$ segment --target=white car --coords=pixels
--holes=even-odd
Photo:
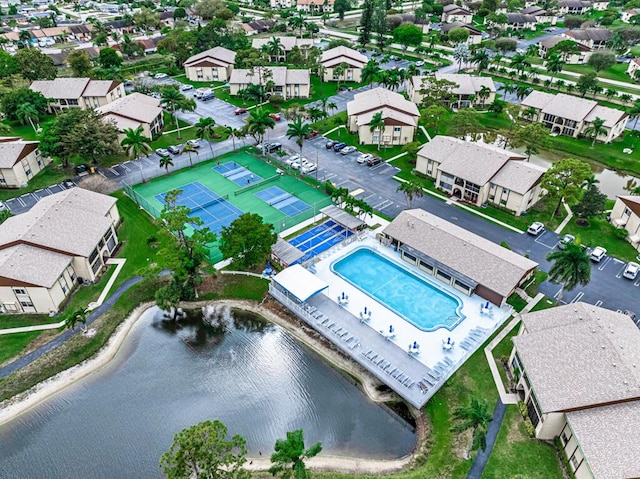
[[[197,139],[191,139],[187,141],[187,145],[188,144],[194,148],[199,148],[200,146],[199,140]]]
[[[306,165],[310,163],[309,162],[306,158],[302,157],[304,158],[300,158],[294,161],[291,165],[292,168],[297,170]]]
[[[369,154],[363,154],[356,159],[357,163],[362,164],[364,164],[372,158],[373,158],[373,155]]]
[[[347,155],[349,154],[357,151],[356,147],[352,146],[347,146],[340,150],[340,153],[343,155]]]
[[[299,161],[300,157],[300,155],[294,155],[292,156],[286,160],[285,159],[285,164],[288,166],[292,166],[293,164],[294,163]]]
[[[604,247],[596,246],[591,252],[589,256],[590,259],[594,262],[599,263],[606,255],[607,251]]]
[[[163,79],[168,77],[169,76],[165,73],[158,73],[154,75],[154,79]]]
[[[531,224],[527,230],[527,233],[533,235],[533,236],[537,236],[544,231],[544,224],[540,222],[535,222]]]
[[[415,65],[416,67],[420,67],[424,66],[424,61],[419,61],[415,63]]]
[[[194,88],[194,86],[189,84],[183,84],[180,88],[181,91],[186,91],[193,90]]]
[[[317,167],[318,166],[314,163],[308,163],[301,168],[302,173],[308,174],[313,172],[316,171]]]
[[[629,262],[626,267],[623,273],[623,277],[628,279],[633,280],[637,277],[640,272],[640,265],[637,263],[633,262]]]

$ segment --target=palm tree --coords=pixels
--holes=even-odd
[[[235,139],[237,136],[237,131],[239,131],[231,126],[225,125],[223,128],[224,132],[227,133],[232,140],[233,146],[233,151],[237,150],[236,149],[235,143]]]
[[[274,61],[278,61],[281,55],[281,52],[284,51],[284,47],[281,42],[280,38],[274,36],[273,38],[264,45],[266,53],[271,57],[276,59]]]
[[[382,112],[378,112],[372,117],[369,124],[370,130],[373,134],[374,131],[378,130],[378,151],[380,151],[382,140],[383,132],[385,128],[385,123],[382,117]]]
[[[415,179],[405,182],[403,182],[397,187],[396,192],[401,192],[405,195],[407,202],[409,208],[412,208],[413,204],[415,198],[419,198],[423,196],[424,192],[421,184],[416,180]]]
[[[478,97],[480,98],[481,102],[481,106],[484,107],[486,99],[489,98],[489,97],[491,93],[491,89],[488,87],[483,85],[479,90],[478,93]]]
[[[19,33],[19,42],[26,46],[25,47],[29,48],[31,45],[31,35],[30,31],[26,30],[20,30]]]
[[[159,165],[161,168],[165,167],[167,174],[170,167],[174,166],[173,159],[169,156],[161,156],[159,160]]]
[[[522,99],[528,95],[532,92],[532,88],[525,84],[521,84],[517,86],[516,91],[516,95],[518,99]]]
[[[128,156],[133,159],[142,156],[148,156],[151,151],[151,148],[148,143],[149,139],[143,134],[143,126],[138,126],[135,130],[131,128],[126,128],[123,132],[125,136],[120,143]]]
[[[504,91],[503,98],[508,94],[511,93],[514,93],[516,90],[516,86],[512,84],[507,82],[503,82],[502,87],[503,93]]]
[[[246,121],[247,131],[258,143],[262,143],[264,135],[269,128],[273,128],[275,125],[275,120],[270,117],[268,111],[261,108],[256,108],[251,111]]]
[[[473,54],[471,58],[471,62],[477,65],[477,72],[480,76],[481,72],[489,67],[490,58],[486,50],[487,49],[480,49]]]
[[[371,89],[375,80],[378,79],[381,69],[377,61],[372,59],[363,67],[361,74],[361,78],[364,83],[369,83]]]
[[[549,271],[549,280],[563,284],[557,295],[557,301],[560,302],[564,291],[571,291],[579,284],[584,286],[590,282],[591,261],[584,250],[578,244],[567,244],[564,250],[560,250],[554,251],[547,256],[547,260],[554,262]]]
[[[335,102],[328,102],[326,105],[326,109],[330,111],[337,110],[338,108]]]
[[[196,108],[196,104],[194,100],[186,97],[181,93],[175,85],[167,85],[162,89],[161,96],[161,102],[164,108],[168,110],[172,116],[174,116],[177,132],[177,139],[182,139],[179,122],[176,113],[178,111],[194,111]]]
[[[22,125],[24,125],[28,122],[32,126],[33,130],[37,133],[37,129],[33,121],[34,119],[38,120],[38,112],[32,103],[21,103],[16,110],[16,116]]]
[[[634,102],[633,106],[629,109],[628,113],[629,117],[634,118],[634,125],[633,129],[635,130],[637,125],[638,120],[640,116],[640,99],[636,99]]]
[[[288,138],[291,139],[295,137],[296,144],[300,147],[300,158],[302,158],[302,151],[305,137],[307,137],[311,131],[310,125],[308,123],[304,123],[303,117],[297,117],[294,121],[288,123],[288,129],[286,133]]]
[[[206,139],[209,143],[212,158],[214,157],[214,153],[212,147],[212,140],[215,136],[215,126],[216,124],[214,119],[210,117],[202,117],[193,125],[197,128],[196,133],[197,138],[201,139]]]
[[[86,332],[86,326],[88,310],[84,307],[80,307],[73,311],[65,320],[65,327],[74,330],[77,323],[80,323],[84,326],[81,328],[83,332]]]
[[[537,115],[537,111],[536,109],[532,107],[528,107],[522,112],[522,116],[527,119],[527,120],[532,121],[535,116]]]
[[[304,460],[315,456],[323,450],[320,441],[305,450],[304,437],[303,429],[300,429],[295,431],[286,433],[286,439],[277,439],[274,448],[275,451],[270,458],[272,465],[268,471],[273,475],[280,475],[284,479],[308,479],[309,475],[305,465]]]
[[[606,120],[596,117],[591,124],[584,130],[585,136],[591,137],[593,139],[592,141],[591,148],[594,148],[595,143],[599,135],[607,135],[607,130],[604,126]]]
[[[179,154],[188,153],[190,163],[190,167],[193,167],[192,158],[191,154],[194,153],[199,156],[198,150],[191,143],[187,142],[182,147]]]
[[[295,29],[298,28],[299,30],[299,36],[302,37],[302,29],[304,28],[305,24],[305,20],[301,13],[298,13],[300,14],[296,16],[292,16],[289,20],[289,26],[290,26]]]
[[[565,63],[560,56],[556,53],[552,53],[547,58],[545,66],[547,71],[552,74],[551,78],[552,82],[556,75],[561,72]]]
[[[488,410],[488,404],[486,400],[480,401],[474,397],[469,406],[456,409],[453,414],[454,419],[459,421],[456,425],[452,427],[452,431],[458,433],[463,432],[469,429],[473,430],[471,443],[467,456],[468,458],[473,448],[481,448],[483,451],[486,447],[486,435],[489,422],[493,419]]]
[[[518,74],[523,74],[526,67],[531,67],[531,64],[525,55],[526,54],[516,53],[511,59],[511,67],[515,69]]]

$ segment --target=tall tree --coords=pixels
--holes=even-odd
[[[468,458],[472,449],[477,448],[485,450],[486,446],[486,435],[489,422],[492,420],[492,416],[488,409],[488,404],[486,400],[481,401],[473,397],[469,406],[460,407],[454,411],[453,416],[457,423],[452,427],[452,431],[457,432],[463,432],[472,428],[472,435],[470,447],[467,453]]]
[[[489,65],[490,59],[489,55],[486,49],[479,49],[473,54],[471,58],[471,62],[475,64],[479,75],[483,72],[482,71],[487,69]]]
[[[196,134],[197,138],[201,139],[205,139],[208,141],[212,158],[214,157],[214,153],[212,147],[212,142],[216,134],[215,129],[216,124],[214,119],[210,117],[201,117],[194,125],[196,128]],[[235,149],[235,143],[234,145],[234,151]]]
[[[363,3],[362,7],[362,11],[360,23],[360,31],[358,39],[358,43],[364,48],[371,40],[371,33],[373,26],[373,21],[374,1],[368,1]]]
[[[541,181],[541,187],[547,191],[547,196],[552,200],[557,200],[557,204],[554,210],[554,215],[558,214],[563,199],[569,204],[573,203],[581,197],[582,193],[582,183],[593,174],[588,163],[574,159],[565,159],[556,163],[543,174]]]
[[[436,104],[432,104],[424,109],[422,111],[420,119],[425,123],[425,127],[429,129],[433,129],[435,135],[439,134],[439,127],[444,115],[447,113],[447,109],[442,106]]]
[[[71,52],[67,58],[67,63],[71,69],[74,77],[90,77],[91,75],[93,66],[90,58],[86,51],[81,49],[79,49]]]
[[[382,116],[382,112],[377,112],[379,113],[374,114],[369,123],[369,128],[372,134],[377,130],[378,132],[378,150],[379,152],[382,144],[383,133],[385,129],[385,124],[384,120]]]
[[[121,57],[115,49],[108,47],[100,50],[100,53],[98,58],[98,62],[103,69],[108,69],[112,67],[120,67],[123,61]]]
[[[195,153],[196,156],[199,156],[199,152],[195,146],[188,142],[181,147],[180,154],[188,153],[188,156],[190,164],[190,167],[193,167],[192,158],[192,153]]]
[[[57,70],[52,59],[35,48],[25,48],[17,51],[14,58],[20,67],[20,74],[26,79],[31,81],[42,80],[52,80],[56,78]]]
[[[82,331],[86,333],[86,326],[88,311],[85,307],[79,307],[74,310],[69,314],[65,320],[65,326],[66,328],[74,330],[77,323],[82,323]]]
[[[471,137],[474,142],[476,138],[481,131],[481,126],[479,120],[478,113],[470,109],[466,108],[460,110],[454,114],[449,124],[448,133],[452,136],[463,139]]]
[[[616,58],[614,54],[610,52],[600,51],[596,51],[592,53],[587,62],[589,66],[593,67],[596,72],[600,72],[601,70],[605,70],[609,68],[616,63]]]
[[[38,116],[45,114],[48,108],[49,102],[40,92],[33,91],[28,88],[19,88],[15,90],[8,91],[1,96],[1,110],[8,119],[13,120],[20,120],[17,114],[21,106],[28,105],[32,106],[36,111]]]
[[[275,120],[269,116],[269,112],[261,108],[256,108],[250,111],[249,116],[246,121],[247,131],[258,143],[262,143],[265,134],[267,130],[275,127]]]
[[[557,53],[553,53],[548,56],[545,65],[546,69],[551,75],[552,82],[557,74],[561,72],[563,68],[565,63]]]
[[[605,120],[598,117],[596,117],[591,123],[584,131],[585,136],[592,138],[591,148],[594,148],[595,143],[598,137],[602,135],[606,135],[608,130],[605,127]]]
[[[629,117],[634,119],[634,124],[633,129],[635,130],[636,129],[638,120],[640,116],[640,99],[636,99],[634,102],[633,106],[628,110]]]
[[[275,451],[271,456],[271,461],[272,465],[269,471],[274,476],[278,475],[283,479],[308,479],[309,475],[304,461],[308,458],[314,457],[322,451],[322,446],[319,441],[307,449],[305,449],[304,436],[303,430],[299,429],[291,432],[287,432],[286,439],[277,439],[275,445]]]
[[[592,183],[588,187],[579,203],[573,208],[573,212],[579,217],[581,223],[586,223],[588,218],[600,215],[605,211],[607,197],[605,194],[601,193],[597,185]]]
[[[311,131],[310,125],[307,123],[305,123],[302,117],[298,116],[293,121],[288,123],[288,128],[286,134],[289,139],[295,138],[295,143],[299,146],[300,150],[300,156],[302,159],[302,152],[304,141]]]
[[[423,196],[424,195],[423,188],[420,182],[414,179],[400,183],[396,190],[396,191],[404,194],[409,208],[412,208],[414,200]]]
[[[458,64],[458,73],[461,69],[463,64],[469,61],[471,57],[471,53],[467,44],[465,43],[457,43],[454,49],[453,57]]]
[[[34,119],[37,124],[38,118],[38,112],[34,105],[30,103],[24,103],[19,105],[16,111],[16,115],[18,119],[23,126],[28,122],[37,134],[37,128],[34,123]]]
[[[409,46],[418,46],[422,43],[423,37],[423,33],[421,28],[411,23],[406,23],[396,27],[393,31],[393,37],[396,42],[402,45],[402,53],[404,54]]]
[[[533,122],[523,126],[517,130],[516,137],[514,138],[515,146],[524,146],[527,157],[527,161],[529,161],[532,154],[535,154],[549,145],[549,130],[541,123],[537,122]]]
[[[271,246],[277,241],[277,236],[271,223],[264,223],[262,217],[254,213],[246,213],[235,219],[228,227],[223,227],[220,236],[220,250],[223,254],[225,258],[232,258],[232,263],[233,267],[247,268],[264,263],[269,256],[271,251]]]
[[[335,0],[334,5],[334,12],[336,12],[340,21],[344,20],[344,16],[345,12],[351,9],[351,5],[349,0]]]
[[[174,165],[173,159],[169,156],[160,156],[159,159],[159,165],[161,168],[165,168],[166,172],[168,173],[170,167],[173,167]]]
[[[576,88],[581,94],[583,98],[587,93],[597,87],[599,83],[595,72],[589,72],[591,73],[582,74],[578,79],[576,83]]]
[[[547,255],[547,261],[554,261],[549,271],[549,280],[563,284],[556,297],[557,301],[560,302],[564,291],[570,291],[579,285],[584,285],[588,284],[590,280],[591,262],[585,251],[578,244],[567,244],[564,250],[560,250],[554,251]]]
[[[243,467],[246,462],[246,440],[238,434],[228,439],[228,431],[224,424],[217,420],[213,422],[204,421],[181,431],[174,436],[174,440],[169,450],[161,456],[160,465],[164,473],[168,479],[250,479],[251,473]]]
[[[123,131],[124,137],[120,143],[127,155],[133,159],[143,156],[147,157],[151,151],[151,148],[148,143],[149,139],[143,134],[143,126],[138,126],[135,130],[132,128],[127,128]]]
[[[165,85],[161,91],[161,102],[164,108],[166,108],[174,118],[177,131],[177,139],[181,140],[181,131],[177,115],[177,111],[194,111],[196,108],[195,100],[185,97],[178,89],[176,85]]]
[[[511,57],[511,64],[510,62],[511,67],[515,69],[518,74],[523,74],[525,69],[531,67],[531,64],[525,54],[517,53]]]

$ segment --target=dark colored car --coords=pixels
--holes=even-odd
[[[331,140],[326,143],[326,149],[331,149],[339,142],[336,142]]]
[[[89,169],[87,165],[83,164],[75,166],[75,171],[77,175],[84,174],[82,173],[87,173]]]
[[[370,167],[380,164],[382,162],[382,158],[378,157],[373,157],[367,161],[367,165]]]
[[[234,113],[236,114],[234,115],[238,115],[242,114],[247,113],[247,109],[245,108],[237,108]]]
[[[167,147],[167,151],[172,154],[179,154],[181,150],[179,146],[176,146],[172,145]]]
[[[335,152],[339,152],[348,145],[345,143],[337,143],[337,144],[333,146],[334,153]]]
[[[281,149],[282,147],[281,143],[275,142],[274,143],[270,143],[266,146],[266,150],[270,153]]]

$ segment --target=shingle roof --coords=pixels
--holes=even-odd
[[[481,31],[478,29],[472,26],[459,21],[455,21],[447,24],[443,24],[441,28],[441,32],[445,33],[449,32],[452,28],[464,28],[468,30],[471,35],[481,35]]]
[[[24,141],[18,138],[17,139],[5,138],[0,138],[0,168],[11,168],[19,161],[37,148],[40,143],[37,141]]]
[[[124,97],[107,104],[97,109],[99,113],[112,115],[116,117],[123,117],[132,120],[144,123],[150,123],[154,121],[156,117],[162,113],[162,109],[160,106],[160,100],[154,98],[137,92],[134,92]]]
[[[211,59],[222,63],[224,66],[233,65],[235,60],[236,52],[222,47],[218,46],[197,54],[190,57],[184,62],[184,66],[188,67],[203,60]]]
[[[518,353],[543,413],[583,408],[633,398],[640,398],[640,331],[628,316],[585,303],[575,303],[521,315],[527,333],[513,339]]]
[[[536,23],[536,18],[532,15],[526,15],[518,13],[507,13],[508,24],[517,24]]]
[[[91,80],[83,93],[83,97],[101,97],[105,96],[115,88],[118,86],[119,82],[108,80]]]
[[[585,121],[589,122],[593,122],[597,117],[605,121],[604,126],[611,128],[628,116],[628,114],[620,110],[615,109],[606,107],[600,105],[596,105],[589,113],[585,118]]]
[[[525,161],[508,161],[496,174],[490,181],[493,183],[520,194],[523,195],[529,191],[540,181],[545,171],[542,167],[537,166]]]
[[[88,78],[57,78],[53,80],[40,80],[32,82],[30,89],[33,91],[40,92],[45,98],[62,99],[77,99],[81,97],[84,91],[91,80]]]
[[[590,41],[590,40],[598,42],[606,41],[610,40],[613,35],[611,31],[607,29],[595,28],[585,28],[587,29],[571,30],[564,33],[564,35],[583,41]]]
[[[525,15],[542,16],[546,16],[548,12],[544,9],[538,6],[529,6],[531,7],[526,7],[520,10],[520,13]]]
[[[579,122],[584,121],[593,121],[597,116],[604,120],[607,127],[612,127],[627,116],[625,113],[619,110],[602,106],[592,100],[577,97],[561,93],[559,94],[552,94],[534,90],[522,101],[522,106],[539,109],[544,113],[560,117]]]
[[[491,92],[496,92],[495,84],[490,77],[482,77],[465,74],[451,74],[436,72],[435,75],[436,80],[447,80],[458,85],[452,89],[452,93],[456,95],[466,95],[477,94],[483,86],[489,88]],[[428,77],[413,77],[412,81],[416,86],[415,79],[420,79],[418,86],[425,80],[428,82]]]
[[[344,61],[355,67],[362,68],[368,62],[368,58],[364,55],[357,51],[347,47],[340,46],[323,52],[320,62],[326,67],[332,67],[339,64]]]
[[[404,210],[385,228],[383,232],[421,252],[495,292],[503,296],[510,294],[513,290],[530,271],[537,267],[537,263],[515,253],[471,232],[420,209]]]
[[[455,14],[472,15],[472,13],[468,10],[464,8],[454,4],[448,4],[450,5],[445,5],[443,8],[443,13],[448,14]]]
[[[4,249],[0,249],[0,277],[7,278],[14,281],[47,288],[51,287],[72,261],[72,257],[67,255],[32,246],[25,244],[21,244]]]
[[[8,218],[0,227],[0,248],[18,243],[26,243],[77,256],[88,256],[114,221],[106,216],[116,202],[115,198],[79,188],[73,188],[42,198],[29,212]]]
[[[291,70],[286,67],[279,66],[277,67],[256,67],[262,70],[262,79],[265,83],[264,71],[272,71],[272,76],[268,79],[273,82],[277,86],[283,86],[294,83],[301,84],[310,84],[310,74],[309,70]],[[259,84],[261,76],[258,71],[254,71],[253,74],[251,69],[233,69],[229,82],[233,84]]]
[[[626,196],[618,196],[619,199],[635,214],[640,217],[640,196],[624,195]]]
[[[584,454],[590,469],[596,479],[621,478],[635,478],[640,477],[640,461],[638,461],[638,448],[640,444],[640,401],[633,402],[576,411],[567,413],[566,418]]]
[[[353,100],[347,103],[347,111],[349,116],[362,114],[369,111],[386,107],[397,110],[405,114],[418,117],[419,113],[417,106],[414,103],[407,100],[401,94],[379,87],[355,94]]]
[[[252,47],[258,49],[272,41],[274,37],[275,38],[279,39],[281,45],[285,52],[289,52],[296,46],[301,47],[305,46],[310,47],[314,44],[314,39],[307,39],[299,38],[291,36],[271,36],[269,37],[261,38],[257,38],[252,40]]]

